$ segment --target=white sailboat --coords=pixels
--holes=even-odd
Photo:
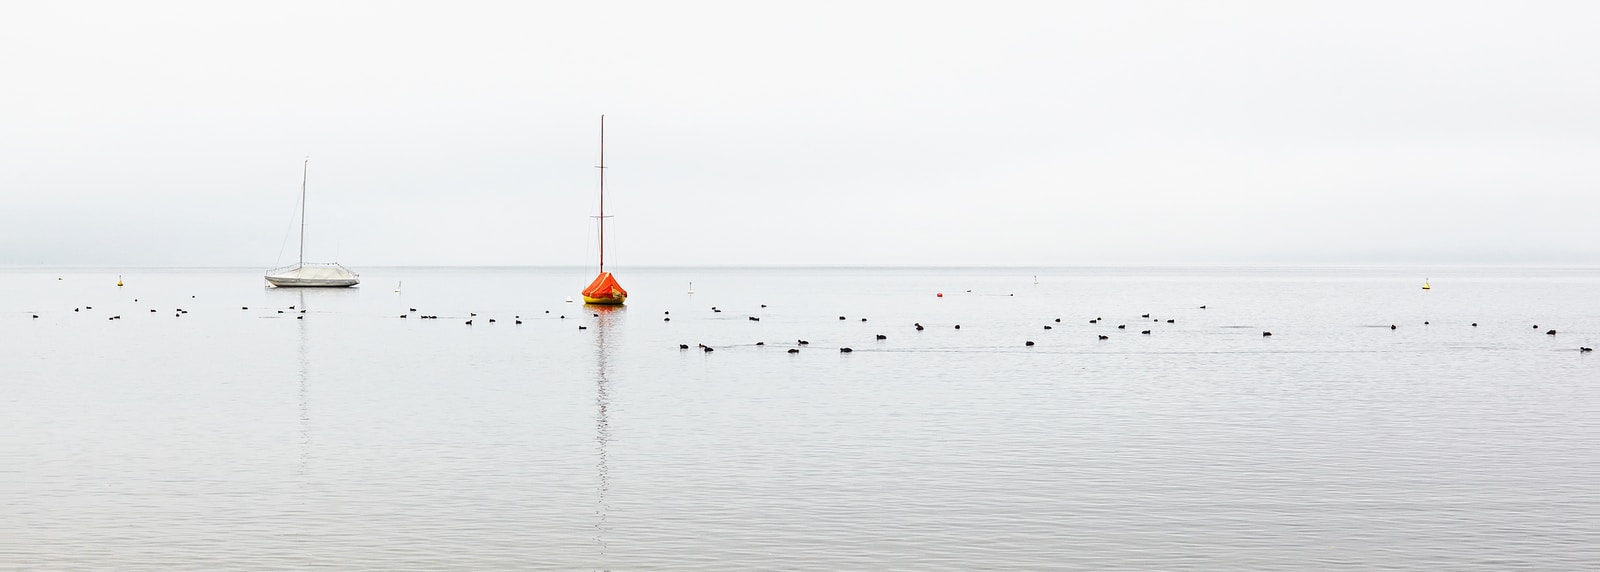
[[[266,271],[264,279],[274,287],[349,287],[359,283],[359,276],[347,268],[337,263],[307,263],[304,256],[305,238],[306,178],[309,160],[307,158],[303,168],[301,211],[301,225],[299,251],[299,261],[295,264]]]

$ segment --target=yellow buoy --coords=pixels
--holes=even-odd
[[[1431,288],[1428,279],[1425,279],[1425,281],[1422,287],[1423,290],[1430,290]]]
[[[122,287],[123,285],[122,277],[119,274],[119,278],[117,284],[118,287]]]

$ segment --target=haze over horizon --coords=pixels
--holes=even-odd
[[[235,4],[14,3],[0,11],[0,197],[0,265],[268,267],[293,260],[302,159],[310,157],[307,259],[366,266],[594,264],[598,116],[606,114],[608,265],[964,265],[1043,266],[1166,263],[1599,264],[1600,102],[1600,5],[1576,2],[1184,2],[683,4],[615,3],[606,5],[390,2]]]

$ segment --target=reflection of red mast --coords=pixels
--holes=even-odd
[[[609,305],[623,305],[628,293],[620,286],[612,275],[604,270],[604,238],[604,222],[607,217],[604,213],[604,191],[605,175],[604,154],[604,115],[601,116],[599,177],[600,193],[599,218],[599,274],[595,279],[582,293],[586,304]]]

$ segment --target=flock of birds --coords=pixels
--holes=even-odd
[[[307,310],[290,304],[286,309],[275,309],[277,314],[293,313],[296,319],[304,319]],[[795,348],[787,349],[788,354],[798,354],[801,347],[809,346],[810,342],[803,339],[797,339]],[[405,319],[418,312],[418,308],[412,307],[405,313],[399,314],[398,318]],[[478,317],[477,313],[471,312],[463,324],[471,326]],[[190,312],[182,308],[174,308],[174,317],[182,317]],[[417,314],[418,319],[435,320],[440,316],[431,314]],[[714,347],[701,343],[696,346],[707,353],[715,351]],[[84,305],[73,309],[74,314],[86,310],[93,310],[93,306]],[[1163,319],[1152,317],[1148,312],[1139,317],[1160,323]],[[1105,320],[1102,316],[1087,320],[1089,324],[1099,324]],[[840,353],[852,353],[854,348],[846,346],[838,348]],[[919,322],[911,324],[917,332],[927,328]],[[1586,353],[1594,351],[1590,347],[1580,345],[1579,352]],[[522,315],[516,315],[513,320],[516,325],[523,324]],[[1097,334],[1098,340],[1105,341],[1111,339],[1107,334]],[[875,334],[875,340],[882,341],[887,339],[886,334]],[[1144,329],[1138,332],[1142,335],[1152,335],[1152,329]],[[1550,329],[1544,333],[1550,336],[1558,335],[1558,330]],[[1031,340],[1026,340],[1023,345],[1028,348],[1037,345]],[[1128,324],[1117,324],[1117,330],[1128,330]],[[1261,337],[1272,337],[1272,331],[1261,331]],[[711,306],[712,313],[723,313],[722,308]],[[671,321],[670,311],[665,311],[663,321]],[[679,344],[679,350],[690,350],[689,344]],[[108,320],[121,320],[121,314],[107,317]],[[760,321],[760,317],[752,315],[746,318],[750,321]],[[1166,324],[1176,324],[1176,319],[1165,319]],[[1045,323],[1043,330],[1052,330],[1054,326]],[[494,318],[486,318],[487,323],[493,324],[498,321]],[[40,317],[38,313],[30,313],[33,320]],[[1389,330],[1397,330],[1399,325],[1391,324]],[[961,330],[961,324],[954,324],[952,329]],[[579,324],[577,330],[586,330],[587,326]],[[848,320],[847,316],[837,316],[840,321]],[[755,346],[765,346],[765,342],[757,341]],[[1055,318],[1054,323],[1061,324],[1062,318]],[[158,309],[150,308],[149,313],[158,313]],[[1207,305],[1200,305],[1198,309],[1207,310]],[[241,310],[249,310],[250,306],[241,306]],[[558,319],[565,319],[567,315],[561,314]],[[868,318],[862,317],[860,322],[867,322]],[[1532,328],[1536,330],[1540,327],[1535,323]],[[760,308],[767,308],[767,304],[760,304]],[[1479,323],[1473,322],[1471,327],[1477,327]],[[599,313],[593,313],[593,317],[599,317]],[[550,310],[545,310],[544,314],[550,314]],[[133,302],[138,303],[138,299],[134,297]],[[1425,320],[1424,325],[1431,324]]]

